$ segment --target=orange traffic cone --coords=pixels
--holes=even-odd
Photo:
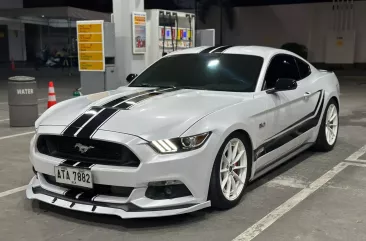
[[[11,70],[15,71],[13,70],[15,70],[15,65],[13,57],[11,60]]]
[[[57,103],[56,100],[56,96],[54,88],[54,85],[52,81],[49,82],[48,97],[48,108],[49,108],[56,104]]]

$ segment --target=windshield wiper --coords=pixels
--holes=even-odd
[[[207,88],[195,86],[179,86],[179,88],[184,89],[192,89],[203,90],[207,90]]]
[[[148,83],[143,83],[137,86],[132,86],[135,87],[150,87],[155,88],[153,87],[158,88],[177,88],[173,85],[152,85]]]
[[[207,88],[196,86],[182,86],[166,85],[152,85],[148,83],[141,83],[140,85],[134,86],[130,86],[133,87],[143,87],[160,88],[170,88],[187,89],[192,89],[203,90],[207,90]]]

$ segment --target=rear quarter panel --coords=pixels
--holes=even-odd
[[[318,89],[323,89],[325,94],[324,99],[324,106],[322,111],[321,120],[323,119],[323,116],[326,108],[329,102],[332,98],[336,99],[337,103],[338,103],[338,107],[340,107],[340,87],[338,79],[334,72],[327,71],[323,70],[316,70],[315,72],[314,70],[313,85]],[[313,135],[309,141],[314,142],[316,141],[318,134],[321,122],[322,121],[320,121],[315,129],[313,133]]]
[[[325,104],[329,104],[328,103],[331,98],[336,98],[338,103],[340,102],[340,87],[338,79],[334,72],[332,72],[321,70],[317,70],[314,74],[314,85],[320,89],[323,89],[325,92]]]

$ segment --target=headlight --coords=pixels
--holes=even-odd
[[[168,139],[153,141],[149,143],[152,148],[158,152],[164,154],[182,152],[197,149],[203,145],[211,134],[211,132],[208,132],[204,133],[192,136],[175,138],[171,139]]]

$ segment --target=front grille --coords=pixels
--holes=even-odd
[[[99,184],[94,184],[92,190],[85,190],[81,188],[80,191],[89,192],[87,193],[91,195],[89,196],[103,195],[121,197],[129,197],[134,188],[132,187],[115,186]],[[46,181],[50,184],[74,190],[78,190],[78,187],[77,187],[70,185],[65,184],[57,183],[55,177],[50,175],[42,174]]]
[[[103,141],[64,136],[42,135],[38,137],[37,148],[40,153],[54,157],[76,161],[84,162],[94,164],[138,167],[140,163],[139,159],[125,146],[115,143]],[[80,150],[80,146],[92,147],[83,153]]]

